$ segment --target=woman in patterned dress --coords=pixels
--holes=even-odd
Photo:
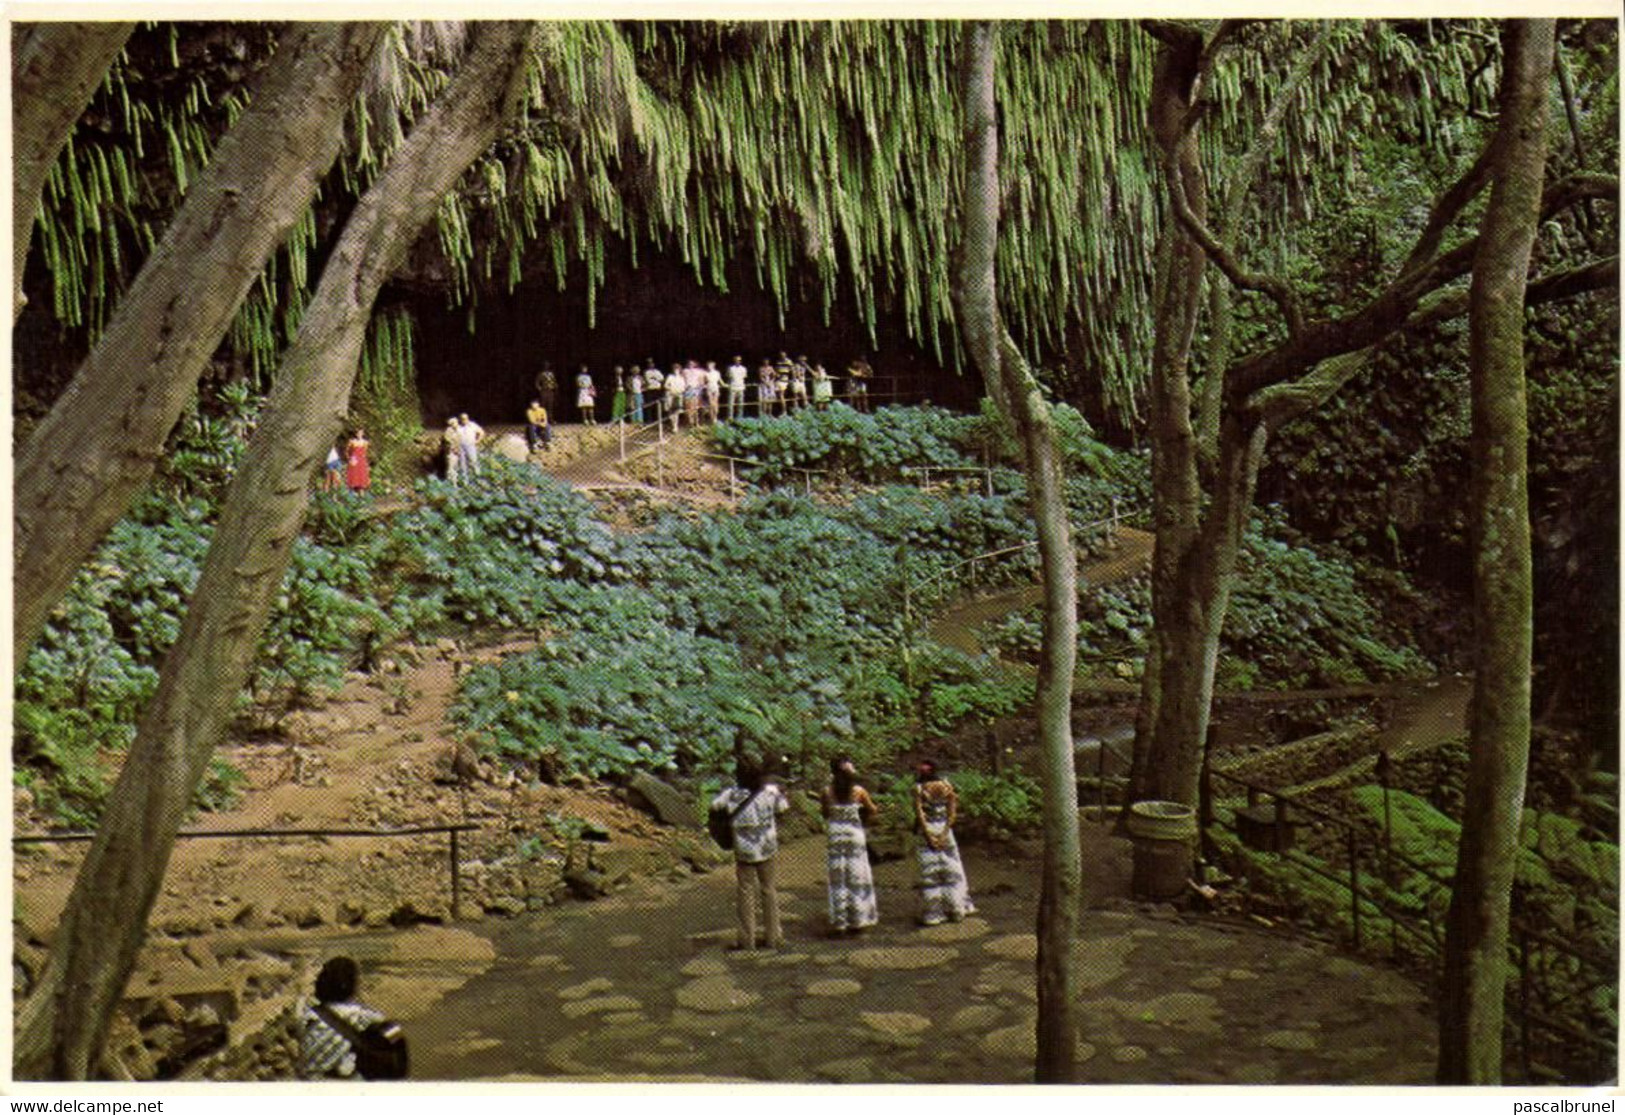
[[[923,761],[918,766],[915,800],[916,817],[920,838],[918,851],[922,896],[922,923],[930,927],[950,920],[957,922],[976,910],[969,897],[967,882],[952,829],[958,810],[957,796],[951,784],[939,775],[933,761]]]
[[[876,895],[866,843],[865,827],[878,813],[877,807],[864,788],[857,784],[855,766],[850,758],[839,757],[831,761],[832,783],[823,793],[822,804],[827,826],[828,913],[832,934],[857,933],[878,922]]]

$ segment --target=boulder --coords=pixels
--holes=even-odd
[[[517,463],[522,463],[528,460],[530,455],[525,438],[521,434],[509,433],[496,438],[489,446],[492,452]]]
[[[691,828],[700,828],[701,820],[697,806],[690,796],[645,771],[636,771],[627,786],[630,803],[648,811],[665,824]]]

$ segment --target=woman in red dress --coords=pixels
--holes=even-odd
[[[369,444],[362,429],[358,428],[346,446],[347,476],[347,483],[352,492],[362,492],[370,487],[370,471],[368,457]]]

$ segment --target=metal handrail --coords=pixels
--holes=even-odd
[[[176,833],[176,839],[246,838],[253,839],[281,838],[384,837],[419,835],[443,832],[449,835],[448,862],[451,886],[451,913],[454,920],[460,919],[460,833],[479,830],[482,826],[464,822],[456,824],[442,824],[369,829],[345,828],[182,830]],[[98,833],[73,831],[13,836],[13,845],[83,842],[94,840]]]

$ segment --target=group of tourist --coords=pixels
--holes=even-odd
[[[371,483],[369,454],[370,444],[365,435],[364,429],[358,427],[347,440],[342,441],[342,450],[338,442],[331,446],[326,460],[323,484],[323,491],[339,491],[346,487],[352,492],[359,493],[369,489]]]
[[[306,1079],[393,1079],[407,1075],[407,1045],[396,1024],[358,999],[358,967],[352,958],[336,956],[325,963],[317,978],[314,998],[305,1000],[299,1013],[300,1039],[299,1075]],[[789,808],[789,797],[759,764],[742,760],[736,771],[737,785],[719,793],[710,808],[726,813],[735,858],[738,929],[733,949],[779,948],[784,944],[776,888],[777,818]],[[867,830],[879,813],[879,806],[860,783],[854,762],[844,755],[830,761],[831,778],[820,799],[827,830],[828,918],[832,935],[855,935],[879,922],[878,901],[868,853]],[[956,922],[975,912],[953,831],[959,804],[953,787],[930,760],[919,763],[913,792],[914,828],[919,837],[918,863],[922,899],[920,922],[927,926]],[[462,428],[472,423],[463,415],[448,428]],[[764,935],[757,934],[758,907]]]
[[[774,863],[778,848],[777,817],[790,807],[785,793],[756,763],[740,762],[736,775],[738,784],[720,793],[711,804],[712,811],[727,811],[736,865],[738,930],[734,947],[752,950],[761,940],[770,950],[782,946]],[[844,756],[831,760],[831,781],[820,797],[827,836],[828,918],[831,934],[857,934],[877,923],[880,917],[865,833],[880,811],[874,800],[858,782],[854,761]],[[953,830],[958,810],[957,794],[933,762],[919,763],[913,795],[914,826],[919,838],[918,861],[922,901],[920,920],[926,927],[963,919],[974,910]],[[757,906],[761,907],[763,936],[757,934]]]
[[[764,358],[757,367],[753,384],[742,356],[736,354],[725,370],[714,361],[674,363],[664,372],[651,356],[641,366],[636,362],[616,366],[610,376],[610,421],[636,423],[669,421],[675,432],[685,419],[690,426],[740,418],[752,411],[762,416],[783,415],[809,406],[825,410],[836,397],[835,378],[821,365],[802,355],[794,359],[782,350],[776,359]],[[589,366],[582,364],[574,379],[576,411],[581,424],[597,425],[599,390]],[[846,399],[858,410],[868,411],[870,382],[874,373],[866,358],[860,355],[848,366]],[[531,407],[550,415],[557,413],[559,379],[549,363],[544,363],[535,380],[536,398]]]

